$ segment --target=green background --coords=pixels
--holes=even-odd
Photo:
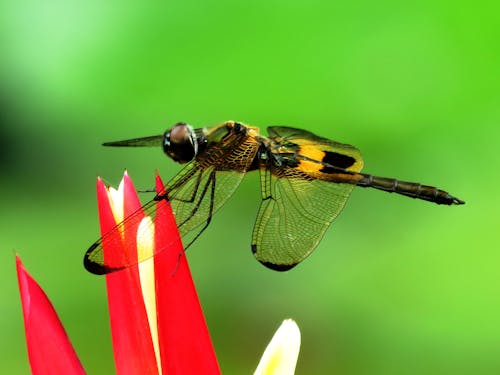
[[[275,273],[255,262],[249,248],[252,226],[260,199],[258,175],[249,175],[231,201],[219,213],[208,230],[187,253],[221,367],[225,374],[252,374],[267,342],[283,318],[295,318],[303,334],[297,374],[500,374],[499,215],[500,55],[500,8],[493,2],[422,1],[414,4],[398,1],[185,1],[156,3],[111,1],[1,1],[0,6],[0,164],[0,312],[0,374],[29,372],[14,262],[16,251],[52,300],[87,371],[94,375],[114,372],[103,278],[88,274],[82,267],[83,252],[99,236],[94,184],[97,175],[116,185],[126,167],[138,188],[152,188],[155,168],[167,179],[181,169],[156,149],[106,149],[99,145],[106,141],[158,134],[179,120],[200,127],[231,119],[258,126],[287,125],[307,129],[326,137],[355,145],[362,151],[368,173],[436,185],[467,201],[465,206],[446,207],[366,189],[355,189],[345,209],[312,256],[289,273]]]

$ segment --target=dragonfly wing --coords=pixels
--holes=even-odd
[[[359,172],[363,167],[363,161],[360,153],[358,149],[352,145],[340,143],[326,138],[320,137],[310,132],[305,130],[282,126],[275,126],[266,128],[271,138],[285,149],[290,148],[300,156],[347,170]]]
[[[331,147],[338,147],[346,149],[356,149],[354,146],[348,145],[315,135],[315,134],[305,130],[291,127],[281,126],[271,126],[267,128],[267,132],[271,138],[278,139],[282,141],[293,141],[294,143],[320,145],[328,145]]]
[[[142,236],[138,232],[141,222],[144,229],[152,229],[153,220],[143,221],[146,216],[155,216],[157,213],[157,208],[158,204],[163,203],[153,199],[147,203],[141,208],[129,215],[112,229],[106,233],[87,250],[84,259],[84,266],[90,272],[96,274],[105,274],[119,270],[138,263],[141,260],[134,248],[137,240]],[[120,249],[120,251],[110,252],[104,252],[104,248],[111,249]],[[166,210],[159,210],[157,215],[164,215]],[[177,240],[172,238],[172,243]],[[149,257],[143,256],[144,260]],[[161,229],[158,226],[156,230]]]
[[[330,183],[318,180],[308,180],[297,178],[281,178],[271,175],[267,170],[262,173],[263,183],[266,187],[253,231],[252,250],[257,260],[271,269],[282,271],[290,269],[306,258],[317,246],[326,230],[342,210],[354,186],[349,184],[339,183]]]
[[[252,250],[257,260],[270,268],[283,271],[292,268],[306,258],[316,247],[327,229],[342,210],[355,185],[348,183],[342,183],[342,177],[347,178],[351,172],[359,172],[364,164],[359,151],[354,147],[319,137],[307,131],[281,126],[268,128],[268,132],[275,145],[265,160],[261,160],[262,200],[253,232]]]
[[[162,248],[155,248],[153,254],[137,254],[130,251],[123,251],[110,257],[104,255],[104,248],[122,248],[135,244],[136,238],[124,238],[124,234],[137,235],[137,241],[141,241],[138,229],[145,216],[150,216],[153,220],[146,221],[141,225],[152,226],[156,223],[162,223],[169,219],[166,216],[167,210],[157,210],[157,206],[165,199],[170,201],[183,242],[188,245],[195,240],[208,225],[212,216],[232,195],[246,174],[242,172],[215,171],[214,167],[202,168],[193,161],[166,185],[165,191],[159,194],[140,209],[128,216],[114,228],[105,234],[88,249],[84,259],[85,268],[93,273],[102,274],[113,272],[136,264],[149,258],[169,247],[168,243]],[[169,230],[163,225],[156,225],[155,231]],[[165,215],[164,219],[158,215]]]

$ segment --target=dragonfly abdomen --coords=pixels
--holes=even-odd
[[[388,192],[395,193],[418,199],[425,200],[439,204],[451,205],[456,204],[464,204],[465,202],[451,195],[447,192],[436,187],[413,182],[401,181],[396,179],[367,175],[363,174],[361,179],[357,183],[358,186],[365,187],[371,187]]]

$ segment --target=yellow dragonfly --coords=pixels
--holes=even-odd
[[[327,229],[340,213],[355,186],[373,188],[443,205],[462,205],[463,201],[436,187],[361,173],[363,162],[360,152],[355,147],[320,137],[308,131],[284,126],[267,127],[268,136],[260,135],[258,128],[233,121],[227,121],[213,127],[196,129],[185,123],[178,123],[161,135],[104,143],[105,146],[123,147],[160,146],[168,157],[185,166],[154,199],[144,205],[142,211],[147,215],[155,215],[157,202],[164,199],[170,202],[176,218],[177,225],[186,248],[207,228],[212,217],[232,195],[248,171],[260,170],[262,198],[253,231],[251,249],[256,259],[264,265],[274,270],[283,271],[291,269],[310,255],[317,246]],[[95,274],[104,274],[125,268],[144,259],[129,262],[124,259],[111,263],[104,259],[103,250],[107,241],[116,241],[116,231],[122,230],[123,226],[139,220],[142,216],[133,214],[91,246],[85,255],[84,262],[86,269]],[[162,252],[163,248],[157,248],[154,253]]]

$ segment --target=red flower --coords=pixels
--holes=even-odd
[[[113,257],[137,256],[137,251],[154,253],[154,247],[165,248],[161,253],[144,262],[106,276],[108,299],[115,363],[117,374],[219,374],[220,372],[203,315],[170,207],[165,200],[157,202],[157,221],[148,217],[124,227],[124,231],[116,233],[123,238],[104,248],[104,256],[107,260]],[[41,289],[26,271],[18,258],[17,265],[30,363],[33,374],[82,374],[84,371],[50,302]],[[106,187],[99,178],[97,185],[99,213],[102,233],[106,233],[126,217],[140,208],[140,203],[130,179],[126,173],[118,190]],[[164,186],[157,176],[157,188],[160,192]],[[154,230],[161,225],[161,230]]]
[[[36,375],[55,374],[86,374],[54,309],[43,290],[39,286],[36,282],[27,272],[18,256],[16,256],[16,264],[23,311],[29,360],[31,366],[32,374]]]
[[[131,257],[137,257],[137,251],[154,253],[154,246],[159,248],[170,244],[168,248],[149,260],[106,276],[115,362],[118,374],[166,373],[171,374],[216,374],[220,373],[207,328],[188,266],[171,209],[165,200],[160,200],[157,204],[156,220],[153,225],[144,225],[152,218],[146,217],[140,222],[135,220],[132,224],[124,227],[122,248],[104,248],[104,257],[111,257],[116,254],[121,257],[124,251]],[[102,234],[106,233],[141,207],[137,194],[129,177],[126,173],[118,189],[106,188],[100,179],[97,184],[98,202]],[[163,184],[157,176],[157,191],[163,191]],[[161,225],[163,229],[152,232],[151,229]],[[113,245],[121,242],[112,240]]]

